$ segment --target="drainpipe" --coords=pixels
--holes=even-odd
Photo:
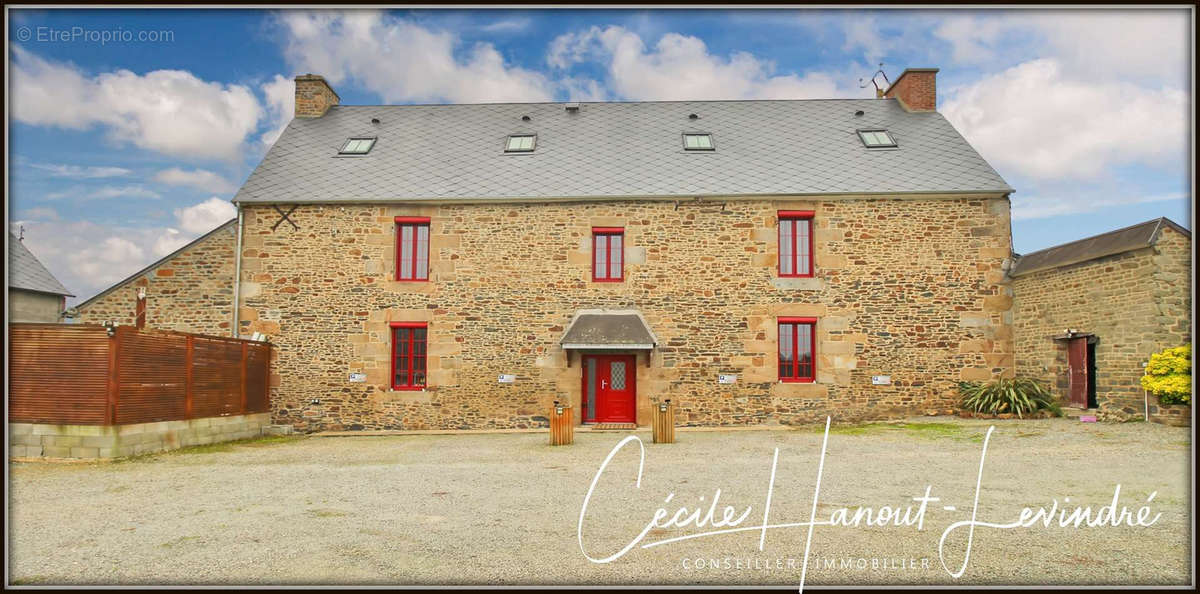
[[[235,271],[233,305],[233,325],[231,331],[232,338],[239,338],[240,290],[241,267],[242,251],[243,221],[243,212],[240,202],[237,206],[236,242],[235,255]]]

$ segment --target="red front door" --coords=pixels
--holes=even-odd
[[[636,381],[636,357],[631,355],[585,355],[583,367],[583,422],[608,423],[635,423]]]
[[[1088,369],[1089,363],[1088,358],[1087,337],[1069,339],[1068,345],[1069,381],[1069,404],[1073,407],[1086,409],[1088,402]]]

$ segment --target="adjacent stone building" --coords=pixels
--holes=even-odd
[[[305,430],[515,428],[541,426],[554,399],[573,405],[581,422],[649,424],[652,403],[672,398],[685,425],[745,425],[876,419],[955,408],[958,383],[1014,374],[1012,295],[1005,274],[1011,253],[1009,187],[934,108],[935,69],[908,70],[879,100],[750,101],[389,106],[344,106],[319,75],[296,78],[297,114],[234,199],[242,215],[237,331],[263,333],[274,344],[273,419]]]
[[[65,310],[66,298],[73,296],[29,250],[20,239],[10,233],[9,244],[8,279],[7,292],[9,322],[59,323]]]
[[[1139,381],[1150,355],[1165,348],[1179,346],[1191,341],[1191,232],[1168,219],[1161,218],[1021,256],[1012,267],[1017,364],[1017,374],[1046,380],[1060,392],[1063,402],[1075,407],[1098,408],[1102,417],[1117,420],[1143,417],[1148,403]]]
[[[237,225],[233,219],[76,306],[78,322],[98,324],[112,322],[122,325],[146,326],[160,329],[216,335],[230,335],[233,322],[233,301],[236,260],[235,254]]]

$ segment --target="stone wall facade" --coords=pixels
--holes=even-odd
[[[233,322],[233,304],[236,240],[236,222],[231,222],[190,244],[177,254],[157,263],[134,278],[129,279],[79,306],[78,322],[96,324],[111,320],[123,325],[134,325],[138,291],[144,288],[146,292],[146,327],[155,329],[228,336]]]
[[[1024,275],[1013,279],[1017,374],[1044,380],[1054,386],[1063,402],[1067,402],[1069,385],[1066,341],[1053,339],[1068,329],[1095,335],[1096,396],[1102,417],[1120,420],[1144,417],[1145,399],[1140,383],[1144,364],[1154,352],[1190,342],[1191,239],[1165,225],[1157,242],[1146,248]]]
[[[582,309],[636,309],[643,314],[660,343],[649,356],[638,356],[636,423],[649,424],[651,405],[661,397],[675,401],[680,425],[744,425],[816,422],[831,414],[838,423],[952,409],[957,402],[956,382],[1013,375],[1012,298],[1002,267],[1011,254],[1009,201],[1005,198],[942,197],[893,199],[853,197],[806,200],[735,200],[677,204],[664,201],[410,205],[300,205],[291,217],[300,227],[272,226],[280,216],[269,206],[245,206],[240,333],[263,332],[273,344],[272,419],[300,430],[522,428],[542,425],[553,399],[580,405],[582,367],[578,353],[569,358],[558,343],[574,313]],[[777,317],[816,316],[817,367],[815,383],[780,383],[777,378]],[[428,322],[428,386],[422,391],[392,391],[389,322]],[[814,278],[779,278],[777,271],[777,210],[814,210]],[[430,217],[430,282],[395,282],[395,216]],[[625,281],[617,283],[591,282],[591,227],[625,228]],[[736,384],[718,384],[718,374],[737,374]],[[889,385],[872,385],[872,375],[890,375]],[[497,384],[499,374],[515,374],[515,383]],[[365,373],[365,383],[349,382],[350,373]]]
[[[56,323],[62,321],[61,315],[65,308],[65,296],[11,288],[7,292],[8,300],[9,322]]]

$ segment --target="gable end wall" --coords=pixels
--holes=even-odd
[[[221,229],[137,277],[124,282],[103,296],[79,308],[79,323],[99,324],[112,319],[122,325],[134,325],[138,288],[145,288],[147,293],[147,309],[146,326],[150,328],[224,336],[229,336],[232,319],[236,224]]]

